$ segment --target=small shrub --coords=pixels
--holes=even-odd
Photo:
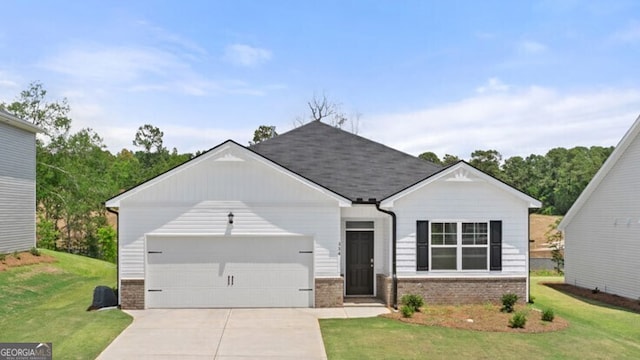
[[[415,312],[413,308],[412,307],[407,305],[403,305],[400,309],[401,312],[403,317],[408,318],[412,317]]]
[[[598,294],[600,291],[598,287],[595,287],[592,291],[593,294]]]
[[[541,317],[542,321],[551,322],[554,320],[555,314],[554,316],[554,312],[551,308],[547,308],[542,311],[542,313]]]
[[[0,253],[0,262],[4,262],[6,259],[6,254],[2,253]]]
[[[15,259],[20,260],[21,258],[20,253],[16,250],[15,252],[14,250],[13,256]]]
[[[514,306],[516,303],[518,299],[518,295],[517,295],[513,293],[507,293],[502,296],[502,302],[503,306],[501,309],[502,312],[512,313],[514,310]]]
[[[407,295],[403,295],[401,299],[401,303],[407,306],[411,307],[414,312],[419,312],[421,307],[424,306],[424,300],[422,296],[413,294],[405,294]]]
[[[509,321],[509,326],[512,328],[524,328],[527,320],[526,313],[520,311],[516,313],[515,313],[511,319]]]
[[[39,250],[35,247],[32,247],[29,252],[33,255],[36,256],[40,256],[41,254]]]

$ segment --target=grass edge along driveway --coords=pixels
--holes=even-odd
[[[53,342],[53,359],[95,359],[131,322],[133,318],[119,310],[85,311],[92,301],[93,289],[99,285],[114,286],[116,282],[116,268],[115,264],[85,257],[58,252],[42,250],[43,253],[53,256],[58,260],[54,263],[32,265],[13,268],[0,272],[0,342]]]
[[[511,359],[515,358],[538,359],[640,359],[640,314],[614,308],[601,304],[589,302],[567,295],[540,284],[549,281],[562,281],[562,277],[532,277],[532,294],[535,298],[534,308],[541,309],[551,307],[557,315],[570,321],[570,327],[561,331],[535,334],[493,333],[406,324],[393,320],[381,318],[319,320],[327,354],[329,359],[462,359]]]

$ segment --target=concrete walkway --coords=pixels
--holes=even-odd
[[[134,317],[133,323],[118,336],[103,352],[98,358],[102,360],[121,359],[261,359],[326,359],[325,351],[318,320],[328,318],[344,318],[371,317],[388,312],[388,308],[377,306],[357,306],[355,307],[312,309],[155,309],[127,312]]]

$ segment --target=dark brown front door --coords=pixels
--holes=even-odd
[[[346,236],[346,295],[373,295],[373,259],[374,235],[373,231],[347,231]]]

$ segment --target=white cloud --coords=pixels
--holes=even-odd
[[[189,67],[173,54],[158,49],[138,47],[131,47],[103,46],[97,46],[79,47],[65,50],[41,62],[41,67],[79,79],[109,83],[125,83],[138,80],[144,76],[152,75],[158,77],[164,77],[177,71],[183,71]]]
[[[510,87],[509,85],[505,84],[499,79],[494,77],[489,79],[486,84],[476,88],[476,92],[481,94],[485,93],[494,92],[501,92],[508,91]]]
[[[533,54],[540,54],[545,52],[549,49],[547,46],[539,42],[528,40],[519,42],[516,46],[519,53],[532,55]]]
[[[565,93],[549,88],[532,86],[527,88],[500,92],[480,93],[468,98],[446,104],[406,113],[390,114],[367,118],[363,125],[363,135],[404,151],[417,155],[425,151],[433,151],[441,157],[446,153],[468,158],[471,152],[478,149],[496,149],[505,156],[543,154],[555,147],[590,146],[594,145],[611,146],[617,143],[640,113],[640,89],[611,89]]]
[[[226,47],[224,57],[225,60],[235,65],[247,67],[254,67],[266,62],[271,59],[272,55],[271,51],[243,44],[234,44]]]
[[[145,30],[162,43],[170,45],[174,47],[178,47],[181,53],[188,52],[191,57],[207,55],[207,50],[194,41],[177,34],[171,32],[149,22],[144,20],[140,20],[136,24]]]

